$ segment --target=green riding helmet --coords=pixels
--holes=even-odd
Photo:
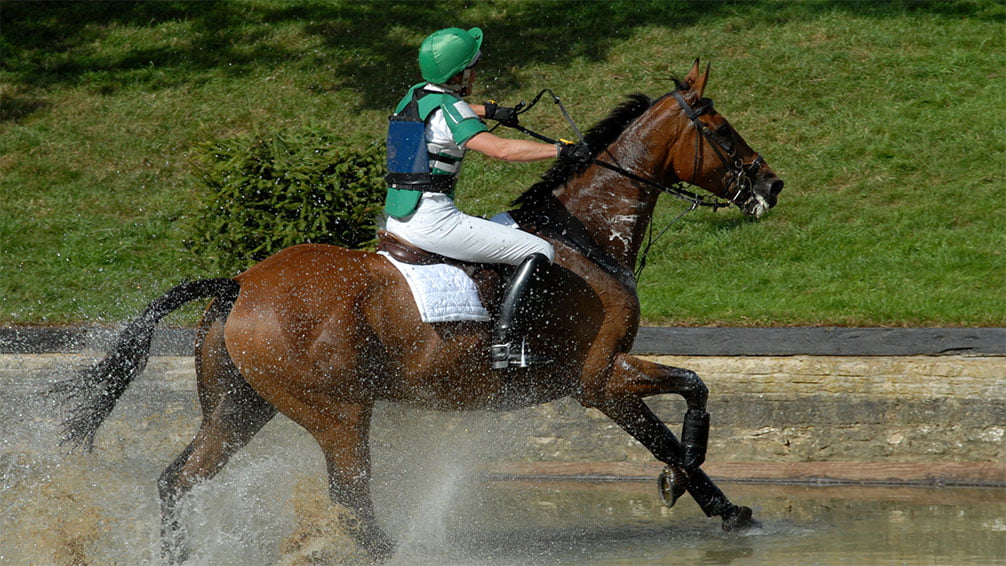
[[[447,28],[435,32],[428,36],[422,43],[419,50],[418,60],[422,76],[426,81],[436,84],[443,84],[452,77],[477,61],[483,39],[483,31],[478,28],[472,28],[466,31],[459,28]]]

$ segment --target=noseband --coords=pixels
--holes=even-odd
[[[698,106],[693,108],[679,91],[673,91],[673,95],[701,136],[696,136],[692,179],[688,184],[694,185],[701,161],[701,140],[705,139],[721,162],[728,170],[726,183],[721,197],[730,204],[713,201],[683,188],[681,182],[668,186],[637,175],[618,166],[595,158],[593,163],[618,173],[633,180],[657,189],[662,192],[693,203],[692,210],[699,206],[708,206],[716,209],[734,204],[743,210],[745,206],[753,197],[754,179],[764,164],[762,156],[758,152],[750,163],[744,163],[743,158],[737,156],[732,140],[728,140],[710,130],[699,118],[713,110],[713,101],[708,98],[700,98]]]
[[[693,108],[679,91],[674,91],[672,94],[684,110],[686,116],[693,124],[701,135],[695,138],[694,164],[691,184],[695,185],[695,178],[701,162],[700,152],[701,140],[705,139],[728,171],[728,181],[724,188],[724,198],[741,208],[750,199],[755,177],[764,163],[762,156],[755,152],[755,159],[746,164],[736,154],[732,140],[727,140],[712,131],[698,118],[712,111],[714,102],[708,98],[699,98],[698,105]],[[730,192],[736,184],[736,189]]]

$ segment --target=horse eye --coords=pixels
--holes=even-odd
[[[716,130],[716,134],[721,137],[725,139],[730,139],[732,136],[732,129],[729,124],[723,124]]]

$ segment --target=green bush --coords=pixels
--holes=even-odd
[[[315,127],[263,136],[248,135],[205,143],[196,157],[205,190],[199,210],[190,224],[186,245],[208,265],[227,273],[240,271],[282,249],[300,243],[327,243],[353,248],[363,248],[373,244],[377,217],[380,213],[386,188],[383,179],[385,156],[383,143],[348,143],[338,137]]]

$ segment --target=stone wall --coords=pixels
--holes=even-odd
[[[652,361],[695,370],[709,386],[712,426],[708,458],[710,474],[747,479],[758,476],[780,479],[805,476],[811,468],[815,477],[966,482],[1006,484],[1006,357],[945,355],[881,357],[801,356],[720,357],[651,356]],[[395,405],[377,406],[373,435],[375,453],[408,451],[417,438],[450,435],[470,444],[493,444],[480,457],[501,463],[489,468],[502,473],[553,474],[649,475],[660,467],[648,452],[607,418],[566,398],[546,405],[503,414],[457,414],[422,411]],[[160,422],[172,445],[199,423],[192,357],[155,356],[103,430],[127,443],[139,423]],[[23,412],[56,372],[81,359],[79,355],[0,355],[0,405],[9,426],[26,418],[42,421],[53,419],[55,414],[27,415]],[[685,407],[680,397],[668,395],[647,400],[655,412],[677,432]],[[295,424],[281,418],[270,424],[285,439],[303,434]],[[31,450],[18,440],[20,430],[9,430],[6,450]],[[842,466],[841,473],[827,466]]]
[[[709,456],[716,461],[780,462],[872,462],[934,462],[939,461],[1006,462],[1003,439],[1006,432],[1006,357],[924,356],[894,357],[701,357],[655,356],[647,359],[667,365],[694,369],[711,389],[708,409],[712,416]],[[584,409],[568,401],[561,401],[511,417],[522,421],[532,417],[541,423],[539,430],[530,436],[525,457],[532,460],[578,460],[651,461],[649,454],[597,411]],[[685,405],[676,395],[649,399],[650,407],[676,431]]]

